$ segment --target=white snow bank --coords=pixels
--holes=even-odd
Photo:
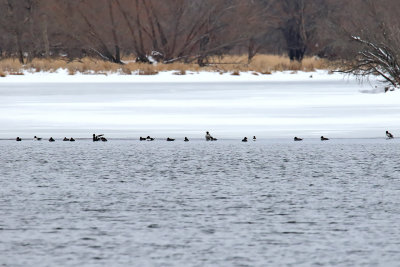
[[[317,81],[325,81],[343,79],[343,75],[338,73],[328,74],[328,72],[323,70],[312,72],[293,72],[289,71],[281,72],[275,72],[269,75],[260,74],[256,75],[252,72],[241,72],[239,76],[228,73],[221,74],[217,72],[189,72],[185,75],[175,75],[176,71],[161,72],[155,75],[125,75],[116,73],[102,74],[86,74],[78,73],[74,75],[69,75],[67,70],[61,69],[53,73],[47,72],[33,72],[25,71],[23,75],[9,75],[0,79],[0,83],[88,83],[153,83],[157,82],[162,83],[181,82],[179,83],[218,82],[254,82],[277,81],[307,81],[311,79]]]

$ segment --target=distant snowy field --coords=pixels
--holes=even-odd
[[[295,73],[285,72],[257,76],[250,73],[243,73],[239,76],[215,73],[190,73],[181,76],[166,72],[151,76],[127,75],[69,75],[64,70],[56,73],[26,73],[22,76],[8,76],[0,79],[0,138],[31,138],[35,135],[59,138],[66,137],[91,137],[91,133],[104,133],[110,138],[136,138],[149,135],[161,138],[176,137],[202,138],[207,130],[218,138],[239,138],[255,135],[259,138],[291,138],[295,136],[314,138],[324,135],[332,138],[383,137],[386,130],[400,136],[400,92],[383,93],[383,85],[376,81],[360,83],[353,77],[319,71],[312,73]]]

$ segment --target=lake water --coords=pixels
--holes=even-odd
[[[0,266],[321,266],[400,266],[400,144],[399,140],[362,139],[340,139],[327,142],[308,140],[296,143],[284,140],[262,140],[246,143],[233,140],[223,140],[208,143],[202,140],[167,142],[163,141],[147,142],[128,140],[111,140],[107,143],[93,143],[87,140],[78,140],[74,143],[21,141],[0,141]]]

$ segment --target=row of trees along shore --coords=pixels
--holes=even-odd
[[[15,0],[0,0],[0,58],[16,58],[23,64],[35,58],[55,58],[64,57],[70,60],[86,57],[98,57],[106,61],[123,64],[123,57],[134,55],[137,62],[150,63],[155,61],[167,64],[176,62],[195,63],[201,66],[206,66],[210,57],[229,55],[246,54],[249,62],[259,53],[287,55],[290,59],[301,62],[305,55],[314,56],[345,62],[343,71],[360,75],[379,74],[395,87],[400,85],[399,53],[400,49],[400,6],[397,0],[200,0]]]

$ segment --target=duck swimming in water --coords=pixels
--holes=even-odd
[[[146,141],[146,138],[142,137],[141,136],[139,140],[142,141]]]
[[[152,138],[149,136],[147,136],[146,140],[149,141],[154,141],[155,139],[156,138]]]
[[[41,141],[43,139],[36,136],[34,136],[34,140],[37,141]]]
[[[65,142],[66,141],[70,141],[70,139],[69,139],[65,137],[64,137],[63,141]]]
[[[395,137],[388,131],[386,131],[386,135],[388,139],[392,139]]]
[[[323,136],[322,136],[320,137],[321,141],[327,141],[330,139]]]
[[[302,141],[303,139],[302,138],[294,137],[294,141]]]
[[[75,142],[75,139],[71,137],[69,140],[71,142]]]
[[[108,140],[106,138],[102,136],[100,139],[102,142],[107,142]]]
[[[49,142],[55,142],[55,140],[51,137],[50,136]]]
[[[208,141],[217,141],[217,138],[212,137],[208,131],[207,130],[205,137],[207,142]]]
[[[242,140],[242,142],[247,142],[248,141],[247,137],[244,137]]]
[[[205,137],[206,141],[211,141],[213,138],[207,130]]]
[[[23,140],[19,137],[17,137],[16,140],[18,142],[22,141]]]
[[[189,140],[186,136],[184,139],[184,142],[189,142]]]
[[[171,142],[169,141],[174,141],[176,140],[168,137],[167,140],[167,141]]]
[[[256,136],[253,136],[253,141],[256,141]]]

